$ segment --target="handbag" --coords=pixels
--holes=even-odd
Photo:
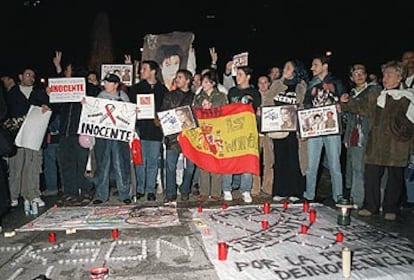
[[[14,144],[14,139],[10,131],[2,124],[0,126],[0,156],[3,157],[10,157],[16,154],[17,150],[17,148]]]
[[[136,136],[132,139],[130,147],[131,148],[132,158],[134,165],[141,165],[143,164],[142,155],[142,148],[140,139],[137,134],[134,135]]]

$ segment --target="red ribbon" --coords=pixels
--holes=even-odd
[[[116,125],[116,121],[113,115],[112,116],[112,112],[115,110],[115,106],[112,104],[107,104],[105,107],[106,113],[107,111],[107,116],[110,118],[114,125],[115,123]]]

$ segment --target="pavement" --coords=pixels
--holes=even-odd
[[[127,229],[118,231],[120,235],[118,243],[114,245],[111,230],[82,230],[72,234],[67,234],[63,231],[56,234],[56,243],[49,243],[48,231],[19,232],[13,231],[21,226],[30,222],[35,217],[25,215],[22,200],[17,208],[13,208],[2,220],[3,233],[0,237],[0,279],[10,280],[19,279],[57,279],[61,280],[70,279],[103,279],[96,276],[92,277],[90,271],[94,267],[109,267],[109,275],[106,279],[126,280],[131,279],[220,279],[203,245],[201,234],[194,226],[190,209],[196,209],[200,204],[192,194],[189,201],[182,203],[178,197],[177,210],[181,222],[179,226],[152,228]],[[366,218],[356,217],[356,211],[351,211],[351,219],[360,219],[375,227],[387,232],[396,233],[407,238],[414,244],[414,211],[409,209],[403,209],[395,222],[385,221],[381,215]],[[135,204],[145,206],[162,206],[162,195],[158,193],[156,202],[148,202],[144,196]],[[54,205],[59,200],[59,196],[45,197],[46,207],[39,208],[39,215]],[[253,198],[253,205],[261,205],[265,202],[271,202],[271,197],[263,194]],[[235,190],[234,201],[226,203],[230,206],[246,204],[241,200],[239,192]],[[201,205],[205,208],[221,208],[223,201],[216,202],[205,202]],[[112,196],[106,205],[121,205],[116,196]],[[335,208],[330,200],[326,199],[323,204]],[[16,234],[11,237],[4,237],[9,234]],[[132,262],[128,261],[127,257],[132,258]],[[123,256],[118,258],[114,255]]]

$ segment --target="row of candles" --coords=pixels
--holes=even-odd
[[[311,209],[308,201],[303,202],[303,212],[309,213],[309,217],[310,225],[302,224],[300,230],[300,234],[307,234],[310,226],[316,221],[316,209]],[[228,247],[225,242],[218,242],[218,260],[227,260],[227,255]],[[263,214],[270,214],[271,209],[269,201],[263,204]],[[344,238],[344,234],[341,232],[337,232],[335,235],[335,239],[337,243],[343,242]],[[269,224],[268,220],[264,219],[261,223],[263,231],[269,228]],[[287,209],[289,205],[287,201],[283,201],[283,209]],[[223,203],[222,208],[224,210],[228,208],[227,204]],[[202,212],[201,206],[198,207],[198,212]]]
[[[55,232],[49,232],[48,236],[48,240],[51,244],[52,243],[56,242],[57,239],[56,234]],[[119,237],[119,230],[117,229],[112,229],[111,231],[111,235],[113,239],[118,239]]]

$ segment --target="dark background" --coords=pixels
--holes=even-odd
[[[135,59],[140,59],[140,50],[145,34],[157,34],[175,31],[192,31],[195,35],[194,46],[196,50],[197,65],[199,70],[209,65],[210,60],[208,48],[214,45],[219,55],[219,67],[222,71],[226,62],[234,55],[245,51],[249,51],[249,61],[255,72],[255,76],[264,72],[272,65],[282,66],[288,58],[299,58],[310,69],[312,55],[329,50],[333,52],[331,69],[335,74],[346,80],[349,66],[355,63],[365,63],[368,67],[368,71],[380,74],[380,65],[391,59],[399,59],[403,51],[414,47],[414,11],[401,1],[390,1],[385,4],[375,1],[272,1],[268,0],[220,1],[213,0],[201,1],[130,1],[92,0],[74,1],[43,0],[37,1],[5,0],[1,2],[2,10],[0,20],[2,30],[0,66],[1,73],[17,74],[24,66],[32,66],[42,75],[49,75],[53,66],[52,59],[55,50],[62,50],[64,59],[79,63],[87,63],[91,44],[90,39],[93,23],[98,12],[106,11],[110,21],[113,48],[117,63],[123,63],[123,55],[128,52]]]

